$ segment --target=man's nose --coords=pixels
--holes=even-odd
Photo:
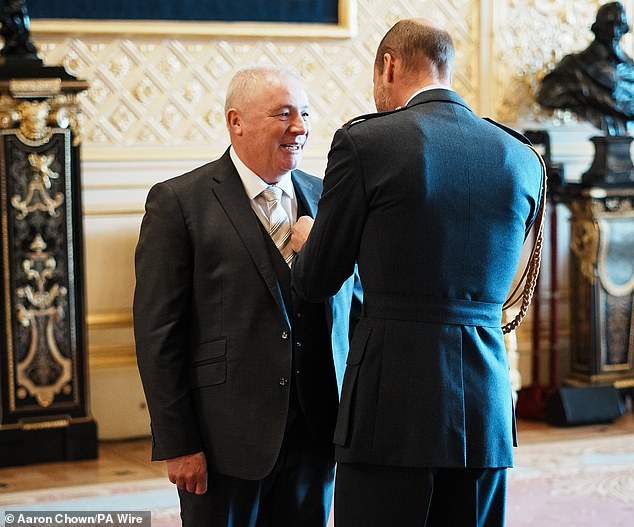
[[[290,129],[294,134],[301,135],[308,133],[310,127],[308,121],[300,114],[298,114],[293,117],[291,124]]]

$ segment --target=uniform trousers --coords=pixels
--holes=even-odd
[[[505,518],[506,469],[473,469],[392,467],[366,464],[339,463],[337,467],[334,514],[336,527],[503,527]]]

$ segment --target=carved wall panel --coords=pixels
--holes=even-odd
[[[534,100],[535,90],[544,74],[566,54],[583,49],[594,38],[589,29],[601,0],[450,0],[398,0],[391,2],[376,0],[357,0],[358,35],[350,39],[282,39],[194,37],[183,39],[168,36],[119,38],[89,34],[69,37],[34,33],[40,54],[47,63],[64,65],[69,72],[90,81],[91,89],[81,97],[82,118],[86,134],[85,157],[99,159],[189,156],[197,158],[209,157],[209,147],[224,136],[223,99],[229,76],[239,67],[262,61],[291,65],[299,70],[307,82],[314,108],[313,150],[320,155],[325,152],[335,129],[351,117],[372,110],[371,69],[377,43],[387,28],[400,18],[422,16],[440,21],[454,35],[457,51],[455,87],[476,110],[508,123],[526,120],[550,120],[551,116],[541,110]],[[555,122],[562,125],[575,120],[570,115],[558,111]],[[634,50],[633,37],[628,33],[621,42],[627,51]],[[630,19],[634,14],[634,0],[624,0],[624,4]]]
[[[359,0],[358,5],[358,35],[351,39],[285,39],[192,37],[187,39],[150,37],[116,38],[109,36],[85,35],[69,37],[33,33],[41,56],[48,64],[63,64],[70,73],[90,81],[90,90],[80,96],[81,100],[84,157],[105,159],[171,157],[189,153],[192,157],[211,158],[227,141],[223,114],[224,96],[229,78],[236,69],[253,63],[268,62],[293,66],[302,74],[309,89],[314,117],[314,127],[310,144],[313,152],[325,154],[335,129],[352,117],[373,110],[372,89],[372,65],[377,44],[387,29],[400,18],[427,16],[445,24],[455,37],[458,52],[456,86],[470,102],[477,103],[478,63],[472,60],[479,48],[479,3],[472,0],[383,1]]]

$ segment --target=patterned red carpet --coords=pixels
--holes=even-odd
[[[516,450],[515,468],[510,472],[507,511],[507,527],[632,527],[634,523],[634,434],[591,439],[563,441],[522,446]]]
[[[600,438],[539,443],[521,446],[516,451],[516,467],[509,472],[507,527],[633,527],[634,519],[634,433]],[[120,511],[152,510],[152,527],[176,527],[180,525],[177,494],[172,485],[164,478],[128,482],[13,493],[0,493],[0,521],[4,521],[4,513],[11,510]]]

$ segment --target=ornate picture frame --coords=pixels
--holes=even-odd
[[[51,34],[81,34],[167,36],[251,37],[284,38],[351,38],[357,34],[357,0],[338,0],[338,19],[336,23],[288,22],[263,22],[239,20],[233,21],[201,21],[134,19],[107,20],[82,18],[34,18],[31,12],[31,29],[34,33]]]

